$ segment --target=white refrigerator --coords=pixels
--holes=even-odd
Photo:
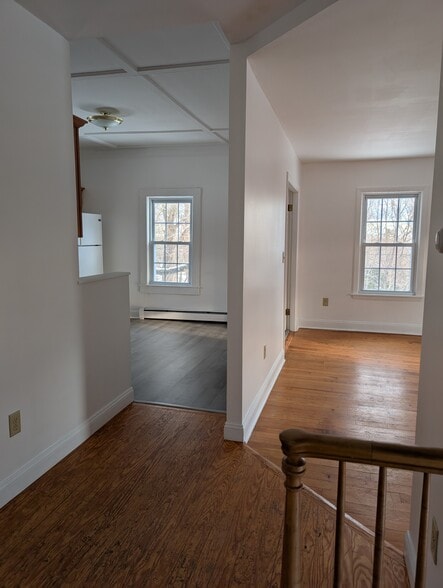
[[[102,229],[102,218],[100,214],[82,213],[83,233],[83,237],[78,239],[79,271],[79,277],[95,275],[103,273]]]

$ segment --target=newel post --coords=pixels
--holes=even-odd
[[[301,561],[301,492],[303,485],[302,478],[305,471],[306,464],[304,459],[300,457],[293,461],[289,457],[283,458],[282,469],[286,477],[285,483],[286,495],[283,546],[282,568],[281,583],[281,588],[297,588],[301,587],[302,574]]]

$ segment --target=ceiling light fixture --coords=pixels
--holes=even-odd
[[[115,114],[115,111],[111,112],[110,110],[104,109],[98,109],[99,114],[93,115],[87,117],[88,122],[93,124],[104,129],[105,131],[110,127],[118,126],[123,122],[123,118],[120,117]]]

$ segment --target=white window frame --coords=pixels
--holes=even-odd
[[[141,227],[140,252],[140,283],[139,288],[141,292],[151,294],[161,294],[196,295],[200,294],[201,234],[201,188],[184,188],[182,189],[168,189],[144,190],[141,195],[141,204],[140,215],[143,220]],[[190,257],[190,283],[157,283],[150,281],[152,258],[150,251],[150,232],[152,228],[152,222],[150,218],[151,202],[159,199],[164,200],[178,201],[182,199],[192,202]]]
[[[415,300],[423,298],[424,294],[427,245],[423,222],[429,222],[429,207],[427,203],[431,191],[426,187],[410,187],[367,188],[361,188],[357,189],[356,206],[356,221],[353,278],[353,283],[351,295],[354,298],[361,298],[387,300]],[[413,263],[413,274],[411,287],[412,291],[408,292],[392,291],[375,291],[363,290],[363,252],[364,248],[362,245],[363,231],[366,221],[365,196],[372,196],[379,197],[384,196],[417,195],[417,201],[415,231],[415,249]]]

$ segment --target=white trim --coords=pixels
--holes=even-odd
[[[145,294],[176,295],[199,295],[201,291],[200,277],[201,253],[202,196],[202,188],[144,189],[140,191],[140,220],[139,257],[139,291]],[[163,283],[155,284],[149,284],[147,247],[148,227],[147,219],[149,214],[148,209],[150,199],[159,198],[178,198],[181,197],[192,197],[192,232],[191,255],[191,284],[175,284],[167,285]]]
[[[387,301],[389,300],[397,302],[402,301],[408,301],[412,302],[416,301],[419,302],[423,300],[425,296],[419,296],[412,294],[406,294],[402,295],[398,293],[391,294],[387,293],[381,294],[359,293],[350,293],[349,296],[356,299],[376,300]]]
[[[224,439],[226,440],[238,442],[244,442],[244,429],[243,425],[235,423],[229,423],[227,420],[224,427]]]
[[[0,482],[0,508],[16,496],[85,441],[100,428],[128,405],[133,402],[134,396],[133,388],[131,387],[118,396],[81,424],[54,443],[42,451],[18,469]]]
[[[414,586],[415,582],[415,575],[417,556],[416,550],[409,530],[405,533],[404,542],[404,554],[405,560],[409,581],[410,586]]]
[[[290,276],[289,295],[289,305],[290,310],[289,323],[290,331],[294,332],[298,330],[298,313],[299,311],[297,290],[298,292],[298,270],[299,262],[298,257],[299,253],[299,213],[300,199],[299,190],[295,188],[289,178],[289,174],[287,171],[286,184],[287,201],[289,201],[289,193],[291,192],[293,196],[292,202],[293,208],[291,224],[291,234],[290,239],[291,243],[290,254],[290,265],[289,272]]]
[[[185,284],[179,285],[173,283],[169,286],[162,284],[160,285],[139,283],[139,287],[140,291],[147,294],[162,295],[168,295],[172,294],[177,295],[199,295],[201,291],[200,286],[193,286]]]
[[[356,191],[355,208],[354,245],[353,258],[352,295],[359,294],[363,296],[369,295],[372,299],[389,296],[386,292],[378,293],[361,292],[359,289],[360,283],[361,251],[360,247],[361,231],[363,220],[363,207],[364,195],[379,195],[391,193],[396,194],[419,194],[416,229],[416,244],[414,288],[413,298],[422,298],[424,294],[427,248],[427,242],[425,241],[426,229],[429,225],[430,211],[430,186],[416,186],[411,186],[358,187]]]
[[[251,435],[260,415],[284,364],[285,361],[283,349],[277,357],[266,377],[260,389],[257,393],[248,411],[241,424],[226,422],[224,429],[224,438],[228,440],[247,443]]]
[[[244,434],[244,442],[248,441],[251,435],[261,413],[268,398],[285,362],[284,351],[283,348],[278,355],[266,377],[261,387],[250,406],[246,415],[243,420]]]
[[[397,334],[422,335],[422,324],[410,323],[396,323],[360,321],[349,321],[343,320],[333,321],[321,319],[300,319],[299,328],[347,331],[369,332],[378,333]]]

